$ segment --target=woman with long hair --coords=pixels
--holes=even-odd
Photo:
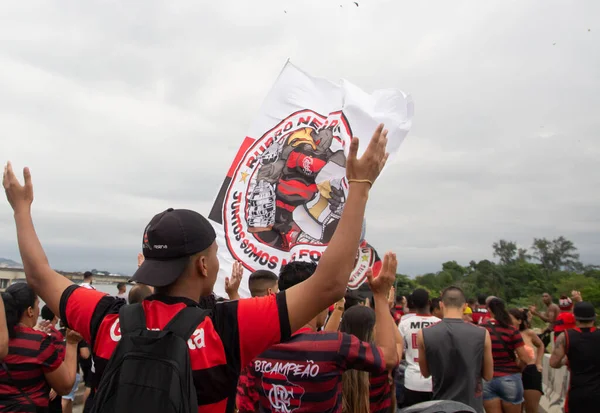
[[[545,351],[545,347],[543,343],[536,333],[531,329],[527,310],[520,310],[512,307],[509,311],[513,326],[519,330],[525,343],[525,348],[530,358],[535,360],[535,364],[521,365],[523,370],[522,374],[522,378],[524,390],[524,405],[526,413],[537,413],[539,410],[539,402],[543,394],[542,383],[542,363]]]
[[[44,332],[35,329],[39,315],[39,299],[30,287],[25,283],[16,283],[7,288],[2,294],[5,310],[9,340],[9,352],[2,362],[0,372],[0,411],[15,411],[44,412],[48,411],[49,394],[51,387],[60,395],[69,394],[75,382],[77,357],[77,344],[80,338],[77,333],[68,332],[64,362],[61,356],[62,350],[55,337]]]
[[[491,381],[484,381],[483,389],[484,407],[487,413],[521,413],[524,394],[521,369],[517,362],[517,357],[524,366],[535,363],[527,351],[521,334],[514,326],[503,300],[494,297],[487,305],[490,312],[490,319],[483,326],[488,330],[492,343],[494,366],[494,374]]]
[[[343,373],[342,380],[342,412],[347,413],[375,413],[394,412],[396,407],[393,385],[393,379],[388,371],[379,375],[371,375],[367,372],[356,370],[348,370]],[[366,342],[373,342],[375,338],[375,325],[376,319],[374,310],[367,306],[353,306],[345,312],[340,325],[340,332],[354,335],[360,340]]]

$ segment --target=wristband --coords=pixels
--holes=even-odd
[[[348,179],[348,183],[368,183],[371,188],[373,186],[373,182],[371,180],[365,179]]]

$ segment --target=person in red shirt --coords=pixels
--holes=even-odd
[[[489,319],[489,313],[487,308],[486,301],[487,296],[480,294],[477,298],[477,303],[472,310],[472,324],[481,324],[481,319]]]
[[[34,329],[39,315],[39,300],[32,289],[25,283],[16,283],[7,288],[5,292],[1,293],[6,309],[7,327],[9,334],[9,352],[0,365],[0,411],[18,413],[47,411],[49,403],[49,394],[52,387],[59,394],[69,394],[75,381],[77,343],[79,339],[71,333],[67,335],[66,352],[63,345],[57,341],[56,336]]]
[[[389,253],[385,255],[382,270],[378,277],[373,278],[371,269],[367,274],[369,283],[376,305],[377,320],[376,325],[377,334],[375,343],[363,342],[352,335],[338,332],[316,332],[324,325],[327,312],[323,311],[295,333],[289,341],[273,346],[254,360],[248,372],[254,387],[239,389],[237,399],[237,405],[240,413],[293,411],[297,413],[313,412],[328,413],[338,413],[342,411],[342,374],[347,370],[353,369],[365,371],[380,376],[384,375],[398,363],[394,322],[388,307],[388,293],[395,280],[397,263],[395,255]],[[279,278],[279,290],[286,291],[311,278],[317,267],[312,263],[292,262],[282,268]],[[247,401],[259,400],[258,408]],[[369,397],[367,386],[365,396]],[[283,406],[287,406],[287,410],[282,410]]]
[[[370,189],[386,162],[387,132],[379,125],[362,157],[357,159],[358,139],[352,139],[346,164],[349,191],[341,219],[313,277],[279,294],[265,297],[219,303],[200,324],[188,342],[193,377],[199,404],[198,412],[226,412],[228,396],[234,393],[241,367],[272,345],[286,339],[321,312],[343,297],[353,266]],[[148,329],[162,329],[179,311],[188,306],[198,306],[199,297],[211,296],[217,277],[219,264],[215,231],[207,220],[196,211],[169,209],[154,216],[143,232],[144,261],[133,276],[134,281],[155,287],[155,294],[142,302]],[[7,198],[14,211],[18,242],[27,281],[55,313],[59,314],[67,326],[79,332],[92,347],[95,371],[94,378],[96,388],[108,362],[120,339],[118,312],[124,301],[95,290],[81,288],[52,269],[36,234],[31,215],[31,205],[33,201],[33,186],[29,169],[24,169],[25,184],[21,186],[9,162],[5,168],[3,182]]]
[[[554,338],[555,343],[560,334],[565,331],[576,327],[576,321],[573,312],[573,304],[572,300],[565,295],[562,295],[559,300],[559,304],[558,304],[560,311],[553,324]]]

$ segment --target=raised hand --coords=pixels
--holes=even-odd
[[[225,288],[226,292],[231,300],[239,299],[238,291],[240,286],[243,275],[243,266],[240,262],[234,261],[232,269],[231,277],[225,277]]]
[[[34,198],[33,191],[33,187],[29,168],[24,168],[23,172],[24,180],[24,185],[21,185],[14,173],[10,162],[8,162],[4,168],[3,183],[7,199],[14,211],[14,212],[29,211]]]
[[[346,176],[349,183],[356,182],[361,182],[373,184],[379,175],[385,164],[388,158],[389,154],[386,150],[387,142],[387,135],[388,131],[384,129],[384,125],[380,124],[375,131],[367,148],[360,160],[357,156],[359,145],[359,140],[356,136],[352,139],[346,163]]]
[[[42,332],[48,335],[52,335],[51,322],[47,320],[43,320],[37,324],[34,328],[34,329]]]
[[[571,296],[574,302],[579,302],[583,301],[582,296],[580,291],[574,290],[571,292]]]
[[[371,269],[366,272],[368,283],[374,296],[382,296],[387,300],[390,290],[394,284],[397,267],[397,259],[395,253],[387,252],[384,257],[382,269],[377,277],[373,279],[373,273]]]
[[[394,307],[395,303],[395,288],[393,287],[390,288],[388,299],[388,305],[390,308],[391,309]]]
[[[66,338],[68,343],[72,344],[76,344],[83,340],[82,336],[77,332],[73,330],[69,329],[68,329],[66,335],[67,333],[67,337]]]

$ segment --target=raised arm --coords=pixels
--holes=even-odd
[[[239,289],[243,275],[243,266],[240,262],[234,261],[232,268],[231,277],[225,277],[225,290],[228,295],[230,300],[240,300]]]
[[[371,185],[378,177],[388,157],[386,152],[387,138],[387,132],[381,124],[376,130],[363,156],[357,160],[357,155],[359,143],[357,138],[353,138],[350,147],[346,168],[346,174],[349,185],[349,191],[342,215],[336,230],[326,250],[320,260],[316,271],[310,278],[286,291],[286,299],[291,330],[296,331],[322,311],[342,298],[345,293],[350,274],[353,268],[357,249],[359,244],[365,210]]]
[[[65,358],[59,367],[49,372],[44,373],[46,379],[51,388],[55,390],[55,392],[62,396],[70,393],[73,387],[76,378],[77,364],[77,348],[79,340],[81,340],[81,336],[77,333],[71,330],[67,331]]]
[[[542,365],[543,359],[545,352],[545,347],[542,341],[537,334],[536,334],[531,330],[527,330],[527,335],[531,338],[532,344],[536,347],[537,351],[536,359],[535,361],[538,371],[542,372]]]
[[[324,328],[324,331],[331,332],[338,332],[341,321],[342,315],[344,311],[345,299],[343,298],[335,304],[334,309],[329,318]]]
[[[44,251],[36,234],[31,215],[31,205],[33,201],[33,188],[30,170],[26,167],[23,172],[25,185],[21,185],[15,175],[9,162],[4,169],[3,184],[8,201],[13,209],[17,232],[18,244],[27,282],[51,309],[54,314],[60,314],[59,306],[61,297],[65,289],[72,285],[71,281],[51,269]]]
[[[391,253],[386,253],[384,257],[382,270],[377,278],[373,278],[372,269],[367,271],[368,282],[373,294],[376,316],[375,333],[375,342],[381,349],[385,360],[386,368],[389,370],[395,368],[399,361],[397,352],[395,331],[397,331],[394,320],[388,306],[388,294],[395,280],[397,265],[397,260],[395,254]]]
[[[8,353],[9,345],[9,340],[8,329],[6,319],[4,303],[2,298],[0,294],[0,360],[4,359]]]

